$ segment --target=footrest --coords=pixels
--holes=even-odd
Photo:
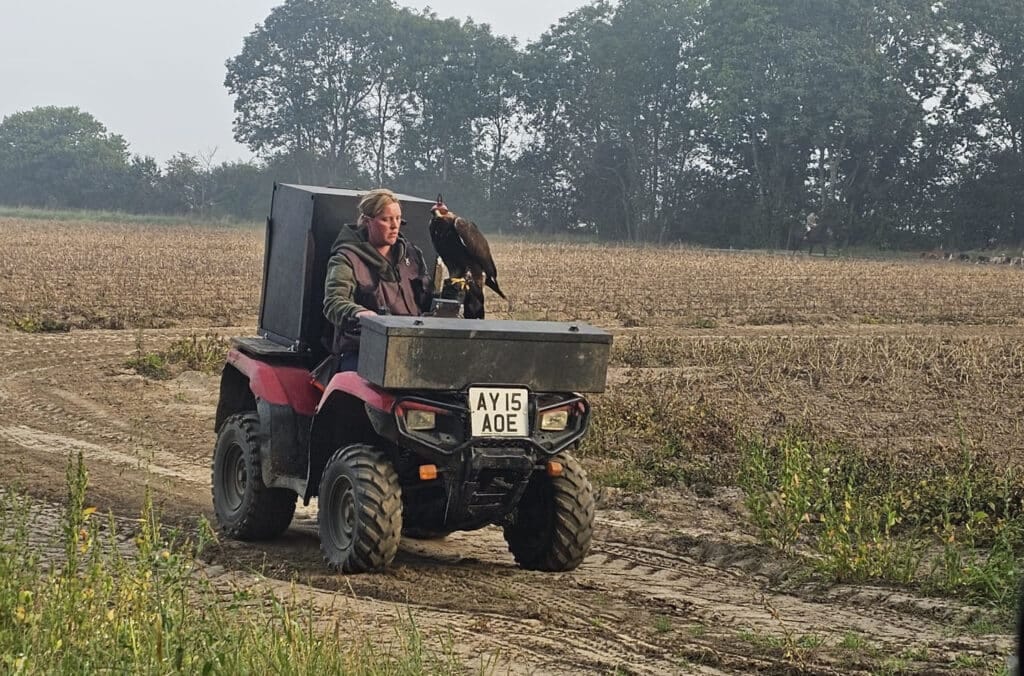
[[[232,346],[245,354],[265,361],[269,360],[288,363],[309,368],[309,355],[296,353],[286,347],[261,337],[237,337],[231,339]]]

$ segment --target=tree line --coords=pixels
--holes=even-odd
[[[970,3],[899,0],[596,0],[562,18],[537,40],[523,45],[471,20],[446,19],[396,6],[391,0],[286,0],[245,38],[241,52],[227,62],[225,86],[234,99],[234,134],[259,160],[216,164],[212,158],[180,153],[163,165],[129,153],[127,143],[88,114],[73,108],[39,108],[11,115],[0,122],[0,203],[258,217],[265,215],[272,180],[357,187],[381,185],[430,198],[440,191],[454,209],[472,215],[485,229],[549,233],[584,232],[607,239],[650,242],[683,241],[719,246],[786,246],[812,212],[841,244],[891,247],[943,246],[958,248],[1024,245],[1024,4],[1016,0],[975,0]]]

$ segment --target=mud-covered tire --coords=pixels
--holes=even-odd
[[[396,471],[381,451],[370,445],[356,444],[339,449],[327,462],[321,479],[318,499],[319,511],[318,519],[322,553],[327,563],[332,569],[346,573],[355,573],[379,570],[390,564],[397,552],[402,530],[402,510],[401,489]]]
[[[560,476],[552,477],[542,472],[535,472],[518,504],[511,523],[504,527],[504,536],[509,549],[518,565],[524,569],[555,572],[573,570],[580,564],[588,552],[592,537],[595,508],[593,491],[584,471],[576,459],[568,454],[554,458],[562,464],[563,470]]]
[[[260,460],[259,429],[259,416],[254,411],[234,415],[225,420],[219,432],[214,451],[211,482],[214,508],[219,529],[227,536],[242,540],[262,540],[277,537],[287,529],[292,520],[296,507],[297,494],[291,489],[266,487],[263,481]]]

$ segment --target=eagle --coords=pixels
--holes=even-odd
[[[483,286],[489,287],[502,298],[507,300],[498,283],[496,269],[487,240],[473,222],[458,216],[446,207],[441,194],[431,210],[432,217],[429,227],[430,236],[435,249],[448,269],[452,282],[465,292],[465,317],[470,318],[484,318]]]

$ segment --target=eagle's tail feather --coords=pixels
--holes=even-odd
[[[485,284],[487,286],[497,293],[501,298],[507,300],[507,298],[500,288],[495,277],[489,276],[488,275]]]

